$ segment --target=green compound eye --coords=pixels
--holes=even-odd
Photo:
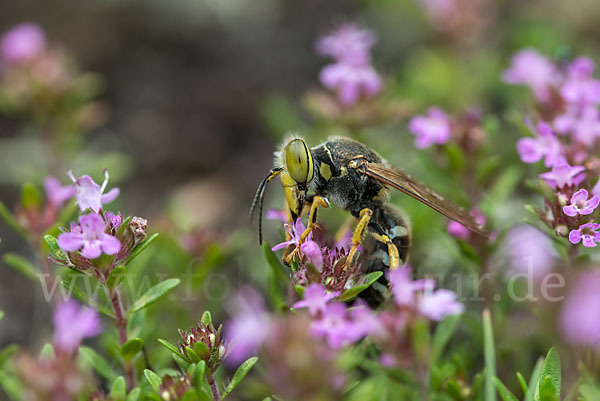
[[[294,139],[287,144],[285,148],[285,158],[286,168],[292,179],[298,183],[306,183],[311,181],[314,173],[312,156],[308,148],[302,139]]]

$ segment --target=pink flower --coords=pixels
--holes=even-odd
[[[581,241],[584,247],[595,247],[597,246],[596,242],[600,241],[600,232],[598,232],[600,225],[593,223],[587,223],[582,225],[576,230],[572,230],[569,234],[569,241],[573,244],[577,244]]]
[[[297,309],[304,308],[308,308],[310,314],[314,316],[324,312],[328,302],[341,294],[338,292],[327,292],[324,286],[320,284],[313,283],[306,288],[304,294],[304,299],[293,304],[291,308]]]
[[[391,270],[389,273],[390,277],[391,289],[395,301],[398,306],[412,306],[415,300],[415,294],[417,287],[411,277],[412,273],[410,268],[407,266]]]
[[[50,176],[45,179],[44,184],[48,203],[58,208],[67,200],[73,197],[76,192],[76,188],[72,185],[62,186],[59,180],[52,176]]]
[[[582,105],[589,104],[597,104],[600,100],[600,81],[593,78],[593,72],[595,68],[593,61],[586,57],[580,57],[572,61],[569,66],[566,80],[562,87],[560,92],[562,97],[568,102]]]
[[[70,170],[67,174],[74,182],[76,189],[76,196],[77,204],[82,212],[89,208],[96,213],[101,210],[103,204],[113,201],[119,194],[119,188],[112,188],[108,193],[104,194],[108,183],[109,177],[108,170],[104,171],[105,178],[101,187],[93,181],[88,175],[84,175],[76,179],[75,178]]]
[[[566,339],[573,344],[583,346],[591,346],[598,347],[600,344],[600,319],[598,319],[598,311],[600,311],[600,281],[600,275],[598,270],[583,273],[578,279],[566,298],[561,309],[559,322],[561,331]]]
[[[225,336],[229,342],[229,351],[225,360],[228,365],[236,366],[257,353],[258,349],[268,337],[273,323],[269,314],[259,293],[249,287],[247,287],[236,296],[232,305],[233,314],[231,319],[225,326]]]
[[[290,226],[288,223],[284,224],[284,227],[291,239],[278,244],[272,247],[272,251],[274,251],[285,248],[290,245],[296,245],[299,243],[301,235],[306,229],[301,219],[302,218],[298,218],[293,226]],[[309,240],[313,237],[311,232],[306,239]]]
[[[521,138],[517,143],[517,150],[523,162],[528,163],[535,163],[544,158],[545,167],[551,167],[556,163],[561,155],[561,146],[550,125],[544,122],[540,122],[537,126],[537,135],[533,138]]]
[[[4,34],[0,40],[0,60],[7,64],[14,64],[28,61],[36,57],[46,49],[46,39],[43,31],[36,23],[26,22],[18,25],[14,27],[9,31]]]
[[[505,238],[502,248],[502,254],[506,255],[508,259],[509,273],[530,273],[537,279],[541,279],[551,270],[557,259],[557,253],[553,246],[552,241],[543,233],[532,226],[523,224],[510,229]]]
[[[376,36],[370,29],[361,29],[353,24],[344,24],[330,34],[319,39],[316,43],[316,50],[318,54],[332,57],[337,61],[341,61],[348,64],[358,64],[362,65],[369,64],[370,56],[370,49],[376,42]]]
[[[544,102],[550,100],[551,88],[557,86],[561,79],[557,69],[553,62],[536,51],[532,49],[524,49],[514,55],[510,67],[502,73],[504,82],[511,84],[520,84],[528,86],[534,93],[537,100]]]
[[[317,243],[311,240],[310,240],[303,243],[300,248],[301,253],[307,257],[309,262],[321,271],[324,262],[323,258],[323,254],[321,249]]]
[[[96,311],[87,307],[79,307],[77,302],[70,300],[71,301],[62,302],[58,304],[54,313],[54,343],[56,347],[64,351],[71,352],[77,349],[83,339],[95,336],[101,332],[100,320]]]
[[[552,168],[550,172],[540,174],[539,177],[545,179],[548,184],[549,185],[554,188],[562,188],[566,186],[570,186],[577,185],[585,179],[585,167],[581,166],[570,166],[564,158],[560,158]]]
[[[337,91],[339,102],[346,106],[351,106],[360,100],[361,95],[369,97],[377,95],[382,90],[382,81],[380,77],[373,67],[369,64],[361,65],[355,65],[342,62],[328,65],[321,70],[319,78],[322,83],[326,88]]]
[[[288,215],[286,211],[285,210],[281,210],[271,209],[266,212],[265,217],[268,219],[276,220],[280,220],[284,223],[288,221]]]
[[[588,147],[593,146],[595,142],[600,136],[600,114],[596,106],[592,106],[578,107],[572,106],[567,108],[567,112],[556,117],[554,121],[554,125],[559,133],[565,134],[570,132],[574,140]]]
[[[428,111],[428,115],[424,116],[420,115],[412,118],[409,123],[409,130],[416,136],[415,145],[417,148],[422,149],[426,148],[434,144],[443,144],[449,141],[451,134],[451,127],[450,122],[446,114],[442,109],[435,107],[431,107]]]
[[[423,296],[418,305],[418,311],[424,316],[434,321],[440,321],[446,316],[460,314],[464,312],[464,305],[456,300],[456,295],[453,291],[445,289],[439,289],[434,291],[432,286],[430,289],[426,289]]]
[[[563,212],[568,216],[573,217],[577,215],[588,215],[592,213],[598,206],[600,202],[600,197],[597,195],[592,196],[592,198],[588,199],[588,190],[582,189],[578,191],[571,197],[570,204],[563,207]]]
[[[76,251],[82,248],[81,253],[85,258],[94,259],[100,257],[102,253],[109,255],[114,255],[118,253],[122,245],[117,238],[106,233],[106,223],[100,215],[96,214],[80,215],[78,226],[72,226],[70,232],[63,233],[58,236],[58,244],[61,249],[71,252]]]

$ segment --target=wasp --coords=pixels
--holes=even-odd
[[[397,268],[406,262],[411,241],[410,226],[408,220],[400,210],[389,204],[390,189],[395,189],[419,201],[483,237],[487,238],[487,233],[466,210],[448,200],[398,168],[391,165],[377,153],[358,141],[343,137],[331,137],[324,143],[310,149],[302,138],[290,137],[275,153],[274,166],[260,184],[253,201],[250,212],[251,224],[257,207],[259,215],[258,227],[260,244],[262,241],[262,219],[263,201],[268,183],[279,176],[292,221],[301,216],[305,206],[310,206],[306,231],[301,234],[299,244],[288,256],[287,262],[298,251],[300,245],[317,225],[317,208],[329,208],[330,202],[343,208],[358,220],[352,236],[352,243],[346,260],[347,264],[351,263],[357,251],[357,247],[362,243],[363,251],[361,257],[367,271]]]

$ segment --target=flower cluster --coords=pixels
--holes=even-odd
[[[382,90],[382,79],[371,65],[370,48],[376,43],[376,35],[370,30],[362,29],[352,24],[344,24],[330,34],[319,39],[316,44],[316,51],[321,55],[331,57],[335,60],[334,64],[327,65],[321,70],[320,81],[326,88],[336,91],[340,103],[346,106],[351,106],[357,103],[363,95],[369,97],[377,95]]]
[[[196,327],[192,327],[189,331],[179,330],[182,340],[178,345],[180,352],[184,355],[189,355],[189,352],[195,353],[200,359],[206,362],[207,369],[213,372],[221,365],[226,355],[227,349],[227,345],[221,336],[222,328],[221,324],[216,330],[211,321],[210,323],[200,322]]]
[[[103,204],[110,202],[117,197],[120,189],[114,188],[104,195],[109,176],[105,170],[105,180],[101,186],[94,182],[92,178],[86,175],[76,179],[71,172],[68,173],[73,181],[73,187],[77,204],[82,213],[78,219],[78,224],[72,223],[69,229],[60,234],[57,239],[58,246],[65,252],[61,254],[52,253],[51,258],[58,265],[69,266],[82,271],[87,271],[98,278],[106,277],[114,267],[127,260],[134,250],[146,237],[147,223],[145,219],[137,217],[124,220],[122,215],[103,210]]]
[[[580,57],[563,66],[559,66],[534,50],[527,49],[515,54],[511,67],[504,72],[504,80],[509,83],[526,85],[532,90],[542,110],[541,117],[535,128],[531,127],[532,137],[522,138],[517,142],[517,150],[524,163],[535,163],[543,160],[545,166],[550,170],[539,175],[553,190],[553,196],[547,197],[544,210],[536,210],[541,219],[559,235],[568,238],[572,244],[581,244],[586,247],[595,247],[600,238],[595,214],[600,200],[592,181],[600,171],[600,162],[594,151],[600,137],[600,116],[598,108],[600,104],[600,81],[592,76],[595,68],[593,61],[586,57]]]

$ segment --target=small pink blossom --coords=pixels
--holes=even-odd
[[[322,84],[327,88],[336,91],[338,96],[340,103],[346,106],[351,106],[360,100],[361,96],[372,97],[378,94],[382,88],[382,79],[372,66],[368,64],[362,65],[355,65],[342,62],[337,63],[328,65],[321,70],[319,77]]]
[[[304,299],[292,305],[293,309],[308,308],[310,314],[313,316],[323,313],[326,307],[327,303],[339,295],[339,292],[327,292],[324,286],[320,284],[313,283],[306,288],[304,294]]]
[[[76,179],[70,170],[67,174],[75,184],[76,190],[76,196],[77,204],[82,212],[89,208],[96,213],[101,210],[103,204],[113,201],[119,194],[119,188],[112,188],[108,193],[104,194],[108,183],[109,177],[108,171],[105,169],[104,174],[105,178],[102,186],[97,185],[90,176],[84,175]]]
[[[554,248],[551,239],[539,230],[529,225],[522,224],[511,228],[505,237],[501,253],[507,256],[508,260],[508,273],[513,274],[530,274],[537,279],[542,279],[552,268],[556,262],[558,254]]]
[[[409,123],[409,130],[416,136],[415,145],[417,148],[422,149],[426,148],[434,144],[445,144],[450,140],[451,134],[451,126],[449,118],[442,109],[436,107],[432,107],[428,109],[428,114],[424,116],[420,115],[412,118]]]
[[[447,230],[449,234],[456,238],[464,240],[468,240],[471,236],[471,231],[461,224],[455,221],[451,220],[447,226]],[[485,225],[487,221],[485,216],[477,209],[473,209],[470,214],[473,216],[477,224],[481,226]]]
[[[290,237],[290,240],[285,241],[276,245],[272,247],[272,251],[274,251],[285,248],[290,245],[295,245],[299,244],[300,238],[302,234],[306,228],[302,222],[301,218],[298,218],[294,225],[284,224],[284,227]],[[311,232],[306,239],[309,240],[313,237]]]
[[[100,257],[103,253],[109,255],[114,255],[118,253],[122,245],[117,238],[106,233],[106,223],[100,215],[96,214],[87,214],[79,217],[79,226],[72,226],[70,232],[63,233],[58,236],[58,244],[61,249],[71,252],[81,249],[81,253],[85,258],[94,259]]]
[[[561,78],[559,73],[555,65],[552,61],[535,50],[531,49],[524,49],[514,55],[510,67],[502,73],[504,82],[511,84],[520,84],[528,86],[533,92],[537,100],[545,102],[550,100],[552,88],[557,86],[560,82]]]
[[[62,302],[58,304],[54,313],[54,343],[56,347],[64,351],[71,352],[77,349],[83,339],[95,336],[101,332],[101,328],[100,319],[96,311],[87,307],[80,307],[77,302],[70,300],[71,301]]]
[[[566,186],[570,186],[577,185],[585,179],[585,167],[581,166],[570,166],[564,158],[560,158],[552,168],[550,172],[540,174],[539,177],[545,179],[548,184],[549,185],[554,188],[562,188]]]
[[[593,271],[583,273],[577,280],[565,300],[561,309],[559,322],[561,331],[566,339],[566,340],[575,345],[596,347],[600,346],[600,319],[598,319],[598,311],[600,311],[600,281],[600,273],[597,269]]]
[[[265,213],[265,217],[268,219],[276,220],[280,220],[284,223],[288,221],[288,213],[284,210],[270,209]]]
[[[370,55],[370,49],[376,42],[376,37],[373,31],[368,29],[361,29],[357,26],[353,24],[344,24],[330,34],[320,38],[317,42],[315,47],[318,54],[331,57],[338,61],[354,65],[359,64],[364,65],[369,63]]]
[[[577,230],[572,230],[569,234],[569,241],[573,244],[577,244],[581,241],[584,247],[596,247],[598,242],[600,241],[600,232],[598,232],[600,225],[595,223],[588,223],[581,225]]]
[[[517,143],[517,150],[523,162],[528,163],[535,163],[539,161],[543,158],[546,167],[552,167],[558,160],[561,155],[561,146],[550,125],[544,122],[540,122],[537,126],[536,130],[537,134],[534,138],[521,138]]]
[[[307,257],[309,262],[321,271],[323,264],[324,260],[323,259],[323,255],[322,251],[320,247],[315,241],[310,240],[303,243],[300,248],[301,253]]]
[[[76,189],[74,185],[62,186],[59,180],[52,176],[50,176],[45,179],[44,184],[47,200],[48,198],[48,203],[58,208],[67,200],[73,197],[76,193]]]
[[[567,111],[563,114],[556,117],[554,121],[554,125],[558,133],[564,134],[571,133],[573,139],[579,143],[588,147],[593,146],[596,141],[600,136],[600,114],[597,107],[588,105],[584,107],[572,106],[567,107]]]
[[[464,305],[458,301],[456,295],[453,291],[445,289],[438,289],[434,291],[433,288],[425,289],[423,296],[418,305],[418,311],[424,316],[434,321],[440,321],[446,316],[460,314],[464,312]]]
[[[568,216],[573,217],[577,215],[588,215],[592,213],[598,206],[600,202],[600,196],[595,195],[588,199],[588,190],[582,189],[578,191],[571,197],[570,204],[563,207],[563,212]]]
[[[571,62],[568,68],[567,77],[560,91],[561,95],[567,102],[574,103],[581,105],[592,104],[596,104],[600,102],[600,80],[594,79],[593,74],[595,67],[594,63],[590,58],[584,57],[579,57]]]
[[[0,41],[0,60],[7,64],[12,64],[26,62],[36,57],[46,49],[46,38],[42,29],[36,23],[27,22],[17,25],[3,35]]]

